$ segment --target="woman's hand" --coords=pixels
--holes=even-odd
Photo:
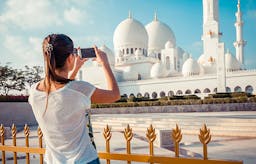
[[[82,66],[88,59],[86,58],[81,58],[80,56],[76,55],[74,55],[74,64],[73,69],[75,70],[79,70]]]
[[[73,68],[69,73],[69,79],[73,80],[74,78],[75,80],[76,74],[77,74],[79,70],[82,66],[88,59],[84,58],[82,58],[78,55],[74,54],[72,55],[74,62]],[[79,47],[78,49],[80,49]]]
[[[98,62],[99,64],[104,66],[105,65],[109,65],[108,59],[106,53],[100,50],[95,46],[94,45],[94,49],[96,54],[96,58],[94,59],[93,60]]]
[[[104,52],[100,50],[96,47],[94,47],[95,53],[96,53],[96,57],[94,60],[98,62],[98,63],[102,65],[102,69],[104,73],[107,84],[107,88],[106,89],[102,89],[96,88],[91,98],[91,101],[94,103],[107,103],[114,102],[120,99],[120,92],[116,81],[110,66],[108,61],[107,56]]]

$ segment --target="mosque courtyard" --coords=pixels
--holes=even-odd
[[[203,158],[203,152],[202,145],[198,138],[199,130],[202,126],[204,122],[211,131],[212,139],[208,146],[208,159],[235,160],[243,160],[244,164],[255,164],[256,160],[255,152],[256,152],[256,111],[247,111],[245,112],[242,111],[238,112],[205,112],[183,113],[162,113],[126,114],[113,114],[109,115],[105,114],[92,115],[92,121],[95,141],[99,152],[105,151],[105,140],[103,136],[103,129],[107,124],[111,127],[112,135],[110,142],[110,152],[126,153],[126,142],[124,138],[123,131],[127,126],[128,122],[134,134],[131,143],[131,152],[136,153],[145,154],[149,153],[148,144],[146,137],[146,131],[151,123],[156,130],[156,134],[158,129],[170,129],[175,128],[175,124],[177,123],[181,129],[183,136],[180,145],[180,156],[186,158]],[[154,150],[155,154],[174,157],[174,151],[172,146],[168,146],[164,148],[159,147],[155,145]],[[38,146],[37,131],[37,127],[30,127],[30,146]],[[17,145],[24,145],[25,142],[24,137],[24,132],[20,131],[17,135]],[[39,163],[39,156],[31,154],[31,163]],[[19,163],[25,163],[25,154],[18,154],[19,158],[20,158]],[[126,163],[126,161],[111,161],[111,163],[117,164],[122,163]],[[7,154],[7,158],[11,159],[13,154],[8,152]],[[7,139],[6,144],[12,144],[12,139]],[[8,160],[7,163],[13,163],[13,160]],[[106,163],[105,160],[101,160],[102,163]]]

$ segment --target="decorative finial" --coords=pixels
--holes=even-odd
[[[131,19],[132,19],[132,15],[130,10],[129,9],[128,18]]]
[[[154,21],[158,21],[157,14],[157,12],[155,10],[154,17]]]
[[[238,2],[237,7],[239,13],[240,11],[240,0],[238,0]]]

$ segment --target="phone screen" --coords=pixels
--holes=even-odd
[[[96,56],[94,48],[82,48],[81,51],[82,58],[95,58]]]
[[[81,49],[80,53],[76,48],[74,51],[75,54],[77,54],[82,58],[95,58],[96,56],[94,48],[81,48],[80,51]]]

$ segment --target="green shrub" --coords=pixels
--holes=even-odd
[[[169,98],[166,96],[159,98],[160,101],[167,101]]]
[[[256,97],[254,96],[255,97],[250,97],[248,98],[248,102],[256,102]]]
[[[136,99],[137,102],[150,101],[151,99],[147,97],[142,97],[144,96],[137,98]]]
[[[252,94],[244,92],[232,92],[231,95],[231,97],[234,97],[232,98],[237,97],[248,97]]]
[[[169,99],[169,100],[173,100],[184,99],[184,96],[180,96],[172,95],[174,96],[170,96]]]
[[[136,97],[134,95],[130,95],[128,99],[127,98],[127,102],[135,102],[136,101]]]
[[[184,98],[187,99],[191,99],[196,100],[194,99],[199,99],[201,98],[195,95],[185,95]]]
[[[231,96],[231,93],[225,94],[227,93],[220,93],[216,94],[213,94],[203,99],[199,99],[196,95],[178,96],[165,97],[158,99],[151,99],[143,97],[139,98],[137,98],[133,95],[129,96],[128,101],[129,102],[118,102],[110,104],[92,104],[91,108],[99,108],[120,107],[134,107],[153,106],[157,106],[178,105],[184,105],[205,104],[214,104],[235,103],[248,103],[252,102],[254,103],[256,102],[256,98],[253,94],[249,97],[245,96],[245,94],[232,94],[236,96],[232,97],[225,97],[227,96]]]
[[[213,94],[209,94],[209,98],[225,98],[229,97],[230,98],[231,97],[231,93],[217,93]]]
[[[127,97],[125,96],[121,96],[121,98],[117,101],[116,102],[116,103],[121,102],[127,102]]]

